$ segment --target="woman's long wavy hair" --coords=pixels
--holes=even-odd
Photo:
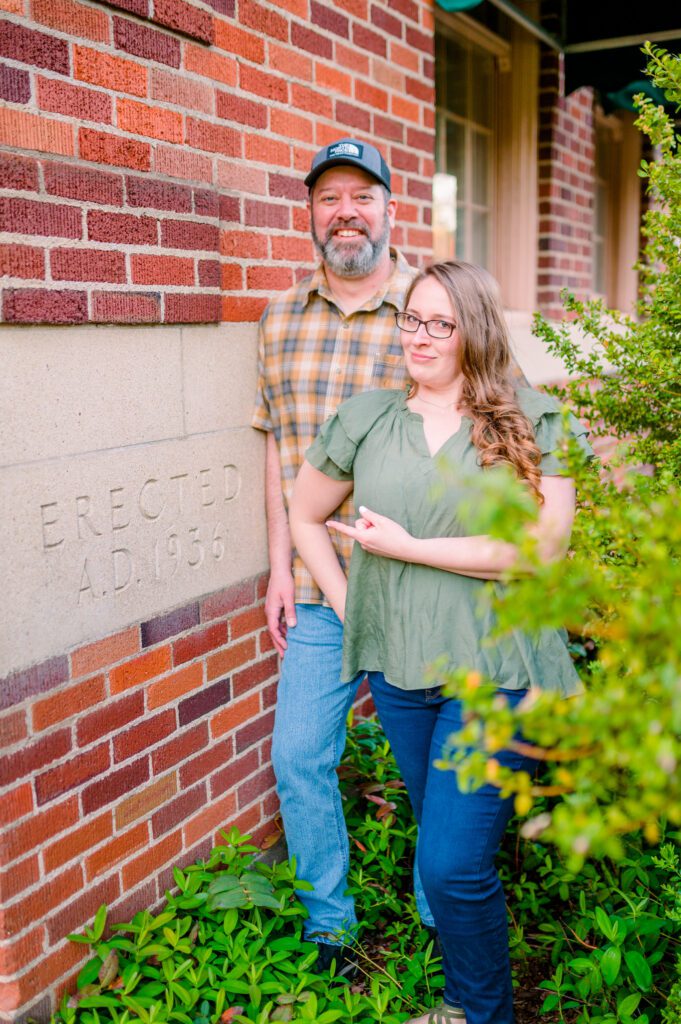
[[[479,453],[481,467],[510,464],[520,479],[526,480],[540,505],[544,501],[539,489],[541,452],[536,444],[533,425],[520,409],[515,393],[509,336],[504,317],[497,283],[489,273],[479,266],[461,261],[448,261],[431,265],[419,274],[411,284],[405,299],[406,308],[416,285],[431,276],[445,289],[451,301],[461,344],[461,364],[464,381],[460,404],[473,421],[472,440]]]

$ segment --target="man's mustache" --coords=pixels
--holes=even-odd
[[[368,230],[363,223],[355,221],[351,221],[349,222],[335,222],[328,228],[325,241],[329,242],[333,240],[333,235],[336,230],[349,229],[357,230],[367,237],[369,236]]]

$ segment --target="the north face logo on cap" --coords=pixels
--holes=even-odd
[[[341,156],[350,157],[362,159],[363,147],[349,142],[340,142],[328,148],[327,153],[327,160]]]

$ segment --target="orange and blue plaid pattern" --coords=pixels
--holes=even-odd
[[[274,432],[279,450],[284,498],[287,508],[295,479],[307,449],[325,421],[343,401],[357,393],[373,389],[402,387],[406,382],[402,348],[393,313],[402,308],[405,293],[416,272],[401,254],[391,249],[393,270],[387,281],[362,308],[346,317],[335,304],[322,265],[311,276],[270,302],[259,326],[259,380],[252,425],[258,429]],[[296,552],[293,565],[297,603],[327,603]],[[353,541],[333,533],[333,545],[345,570],[348,565]],[[355,517],[351,495],[333,517],[352,524]]]

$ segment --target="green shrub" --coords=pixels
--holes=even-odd
[[[574,377],[558,394],[600,433],[620,440],[616,471],[595,472],[572,445],[565,445],[566,470],[577,480],[579,497],[571,558],[559,564],[541,566],[528,539],[522,554],[531,571],[509,583],[494,599],[502,631],[567,625],[575,636],[588,638],[597,655],[580,666],[588,689],[583,697],[564,702],[549,693],[519,706],[516,716],[496,701],[491,687],[473,673],[449,673],[443,664],[434,673],[467,703],[471,718],[462,736],[476,752],[457,767],[472,786],[487,778],[516,796],[516,810],[527,815],[542,794],[558,798],[526,824],[526,833],[557,844],[577,870],[588,856],[624,857],[626,835],[642,830],[650,844],[658,843],[665,819],[674,827],[681,825],[681,459],[681,167],[675,126],[662,108],[643,97],[639,125],[660,153],[655,163],[641,165],[654,201],[645,221],[646,243],[641,269],[642,291],[638,321],[603,307],[602,303],[581,303],[568,296],[565,301],[573,322],[557,328],[538,318],[536,331],[564,361]],[[532,515],[522,486],[502,471],[483,475],[471,502],[469,529],[515,541]],[[527,743],[547,766],[540,782],[498,770],[493,752],[512,737],[519,724]],[[681,110],[681,59],[648,44],[651,78]],[[587,356],[574,339],[575,324],[593,343]]]
[[[161,913],[140,912],[128,923],[113,925],[105,938],[106,908],[101,906],[93,926],[71,939],[91,946],[94,955],[79,974],[76,994],[64,997],[57,1019],[64,1024],[125,1024],[139,1020],[146,1024],[226,1024],[230,1021],[263,1024],[276,1021],[305,1021],[309,1024],[330,1024],[340,1020],[357,1024],[399,1024],[436,999],[443,984],[439,962],[413,908],[406,915],[401,896],[408,880],[415,833],[402,783],[379,728],[359,725],[351,736],[343,781],[353,822],[353,866],[351,881],[363,922],[356,949],[363,983],[358,986],[311,970],[317,955],[313,944],[302,940],[302,925],[306,912],[296,893],[309,885],[295,878],[295,864],[286,860],[270,866],[254,858],[259,851],[235,830],[224,836],[227,844],[214,848],[208,861],[173,871],[177,891],[168,892]]]
[[[295,893],[306,885],[295,880],[293,864],[285,861],[270,867],[254,859],[256,849],[234,831],[206,862],[175,871],[176,888],[158,914],[139,912],[130,923],[113,926],[105,939],[106,908],[101,908],[92,927],[72,939],[92,946],[93,956],[80,973],[77,993],[65,997],[57,1019],[64,1024],[165,1024],[226,1024],[234,1022],[307,1021],[397,1024],[438,999],[444,981],[430,941],[419,922],[412,891],[412,867],[417,832],[403,784],[383,734],[376,722],[362,722],[351,727],[340,777],[352,850],[350,878],[360,921],[358,956],[363,976],[359,986],[311,972],[315,948],[301,939],[305,912]],[[676,952],[681,941],[680,872],[675,835],[655,854],[645,849],[641,835],[627,839],[625,857],[618,863],[590,862],[574,873],[558,853],[535,841],[520,839],[512,826],[500,857],[500,871],[509,900],[511,954],[518,989],[539,986],[530,1020],[535,1020],[543,1004],[544,1020],[600,1024],[607,1022],[657,1024],[662,1018],[663,994],[674,985]],[[664,1024],[679,1024],[671,1014],[679,1000],[673,989]]]
[[[460,737],[469,750],[444,758],[443,767],[456,769],[463,784],[495,783],[503,794],[515,794],[516,811],[528,818],[521,831],[534,844],[522,886],[511,885],[521,908],[526,894],[534,893],[526,928],[548,942],[555,972],[542,983],[549,993],[543,1007],[563,1019],[596,1024],[636,1021],[681,1022],[681,966],[675,955],[679,944],[679,826],[681,822],[681,353],[681,161],[675,124],[662,109],[643,97],[638,124],[657,149],[656,161],[640,165],[653,201],[645,220],[638,319],[565,295],[569,321],[556,328],[538,316],[535,331],[567,365],[573,379],[554,392],[591,425],[594,434],[618,440],[618,455],[606,470],[588,465],[573,444],[564,447],[566,470],[577,481],[579,498],[571,556],[564,564],[541,566],[530,538],[521,545],[526,571],[492,596],[501,632],[568,625],[574,637],[572,648],[587,689],[583,696],[565,702],[552,694],[534,695],[513,713],[476,672],[448,672],[446,664],[435,665],[432,674],[463,700],[469,716]],[[470,502],[469,528],[515,542],[534,514],[518,481],[501,471],[484,475]],[[649,75],[681,110],[681,58],[648,44]],[[505,771],[495,760],[495,751],[507,745],[528,747],[545,766],[538,779]],[[544,916],[557,882],[567,903],[553,919]],[[575,339],[575,327],[592,342],[586,355]]]

